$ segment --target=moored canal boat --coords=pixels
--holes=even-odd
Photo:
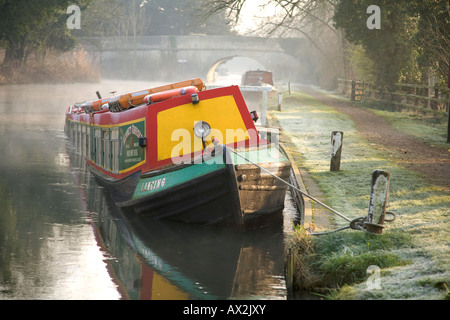
[[[287,186],[277,178],[289,180],[291,165],[279,146],[261,138],[255,126],[255,114],[249,112],[238,86],[233,86],[206,90],[203,80],[193,79],[172,84],[108,98],[74,104],[67,109],[65,129],[76,150],[84,156],[92,172],[117,205],[125,210],[156,219],[165,219],[205,225],[221,224],[245,229],[263,226],[281,220]]]

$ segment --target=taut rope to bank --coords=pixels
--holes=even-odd
[[[325,204],[317,199],[304,192],[295,186],[277,176],[268,170],[246,158],[235,151],[235,150],[228,148],[228,149],[241,158],[253,165],[257,167],[261,170],[267,173],[278,180],[292,188],[303,195],[332,212],[351,223],[349,225],[338,229],[326,232],[318,233],[309,233],[312,235],[323,235],[345,230],[350,228],[356,230],[367,232],[364,227],[364,223],[367,217],[360,217],[352,220],[347,217],[341,213],[330,207]],[[389,220],[385,220],[386,222],[390,222],[395,220],[395,214],[391,212],[385,212],[393,216],[393,218]]]

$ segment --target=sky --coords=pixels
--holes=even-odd
[[[239,33],[246,34],[251,32],[257,28],[258,22],[265,18],[275,15],[276,9],[274,5],[270,3],[270,0],[246,0],[244,7],[241,13],[240,20],[236,28]]]

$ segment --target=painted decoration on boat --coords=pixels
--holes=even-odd
[[[144,148],[139,145],[139,139],[144,137],[145,127],[145,120],[136,122],[122,126],[120,130],[122,138],[121,137],[122,145],[122,155],[120,158],[120,165],[121,171],[129,169],[142,164],[145,160],[145,152]]]

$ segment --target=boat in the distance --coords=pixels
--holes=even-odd
[[[157,219],[165,219],[205,225],[225,225],[244,229],[261,227],[281,220],[287,186],[282,180],[289,180],[291,164],[279,146],[260,136],[255,124],[258,115],[249,111],[237,85],[207,90],[201,79],[193,79],[172,84],[106,98],[73,104],[66,112],[65,130],[76,150],[84,156],[92,172],[117,205],[127,211]]]

